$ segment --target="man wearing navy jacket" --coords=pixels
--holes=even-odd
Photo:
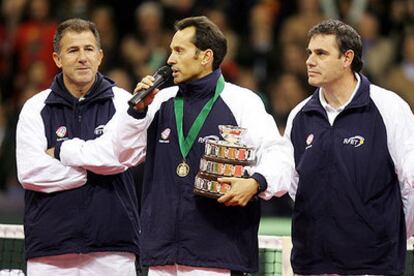
[[[60,23],[55,35],[53,59],[62,72],[57,74],[50,88],[39,93],[28,100],[21,111],[17,128],[17,144],[16,148],[18,177],[25,190],[25,213],[24,217],[25,247],[28,276],[58,275],[110,275],[129,276],[136,275],[135,266],[135,257],[139,252],[138,241],[140,229],[137,211],[137,200],[132,174],[127,171],[128,166],[119,162],[110,140],[100,139],[103,147],[99,148],[91,146],[88,152],[81,151],[69,155],[60,160],[60,148],[65,141],[94,139],[114,130],[116,114],[127,110],[127,100],[132,96],[128,92],[116,87],[114,83],[99,73],[98,69],[103,57],[98,30],[92,22],[79,19],[71,19]]]
[[[121,162],[134,164],[145,159],[145,171],[141,217],[142,221],[142,263],[149,268],[149,275],[228,275],[258,271],[258,229],[260,217],[260,200],[251,200],[256,194],[265,199],[287,192],[293,168],[293,160],[285,140],[279,135],[277,127],[271,116],[266,113],[263,103],[254,92],[224,81],[221,73],[220,65],[226,53],[226,39],[220,30],[207,18],[202,16],[186,18],[176,23],[176,32],[170,44],[171,52],[167,63],[172,67],[175,86],[160,91],[157,89],[134,108],[130,108],[122,119],[117,132],[117,150]],[[245,179],[229,178],[222,180],[231,184],[231,190],[216,201],[193,194],[194,182],[204,150],[206,138],[220,139],[218,125],[232,125],[247,128],[245,143],[257,148],[257,165],[249,171],[249,177]],[[153,84],[154,78],[148,75],[137,85],[136,92],[148,88]],[[195,133],[193,125],[202,125]],[[200,111],[207,108],[207,117]],[[180,143],[191,139],[189,143]]]
[[[295,201],[292,226],[293,248],[291,258],[293,270],[298,275],[402,275],[405,267],[406,238],[412,234],[414,170],[414,117],[407,103],[394,93],[381,88],[373,84],[359,72],[362,67],[362,45],[360,36],[353,28],[337,20],[327,20],[313,27],[309,32],[308,57],[306,61],[309,84],[318,88],[313,95],[306,99],[293,109],[289,117],[285,135],[293,143],[296,174],[289,193]]]
[[[117,157],[119,163],[129,168],[145,160],[145,171],[141,215],[142,227],[139,231],[140,257],[142,264],[149,267],[149,275],[227,275],[258,271],[258,231],[260,216],[260,201],[252,198],[257,195],[261,198],[268,199],[275,195],[280,196],[287,192],[293,169],[293,160],[289,143],[280,136],[273,118],[267,113],[260,98],[253,92],[225,81],[219,67],[226,53],[226,39],[218,28],[205,16],[182,19],[176,25],[176,32],[170,45],[171,54],[168,60],[176,86],[161,90],[155,89],[133,108],[115,114],[115,119],[99,138],[89,140],[74,138],[57,144],[54,154],[65,166],[79,166],[88,168],[86,155],[91,157],[102,166]],[[248,129],[243,142],[256,148],[257,165],[249,169],[249,178],[226,178],[221,181],[231,183],[231,190],[217,200],[196,196],[193,192],[195,179],[204,151],[206,139],[220,139],[218,125],[230,125],[239,126]],[[148,75],[137,86],[137,91],[148,88],[153,84],[154,78]]]

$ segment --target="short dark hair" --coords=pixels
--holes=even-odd
[[[218,27],[210,20],[205,16],[197,16],[195,17],[189,17],[181,20],[175,23],[175,31],[182,30],[188,27],[195,27],[195,35],[192,41],[197,48],[201,50],[211,49],[213,52],[213,70],[217,69],[222,62],[227,51],[227,41],[224,35]]]
[[[352,62],[351,69],[355,72],[359,72],[362,68],[363,64],[362,57],[362,41],[360,36],[355,29],[339,20],[330,19],[323,21],[311,28],[308,33],[308,37],[311,38],[316,35],[335,35],[337,44],[339,49],[342,54],[351,49],[354,53],[354,58]]]
[[[54,52],[59,53],[61,49],[60,48],[60,43],[62,38],[67,31],[71,31],[79,33],[87,31],[91,31],[92,33],[95,37],[99,50],[101,46],[100,36],[95,24],[93,22],[78,18],[72,18],[74,19],[69,19],[60,23],[54,35],[53,42],[53,46]]]

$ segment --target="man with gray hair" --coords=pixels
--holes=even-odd
[[[60,24],[55,34],[53,59],[62,72],[57,74],[49,89],[42,91],[28,100],[23,107],[18,121],[16,150],[18,174],[19,180],[26,191],[24,223],[25,233],[25,247],[28,275],[33,276],[56,275],[108,275],[131,276],[136,275],[135,257],[138,253],[138,237],[140,230],[136,194],[133,180],[127,166],[118,162],[110,142],[101,149],[92,148],[90,153],[81,152],[82,160],[75,159],[76,154],[72,152],[66,156],[60,156],[61,146],[67,140],[85,139],[90,140],[101,136],[114,128],[114,119],[119,112],[126,112],[130,93],[118,87],[109,79],[97,72],[103,58],[99,35],[94,23],[80,19],[70,19]]]

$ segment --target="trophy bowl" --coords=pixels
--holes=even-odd
[[[224,140],[232,144],[240,144],[244,134],[247,132],[247,129],[236,126],[230,125],[220,125],[218,126],[220,133]]]

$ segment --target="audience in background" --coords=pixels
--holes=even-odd
[[[48,87],[51,78],[57,73],[57,69],[50,56],[53,51],[53,46],[51,42],[57,27],[57,23],[51,14],[51,5],[50,0],[31,0],[26,3],[26,8],[25,12],[28,14],[28,18],[20,24],[17,30],[14,47],[16,58],[16,73],[13,78],[16,78],[15,86],[20,90],[24,90],[24,86],[27,81],[27,72],[29,71],[29,67],[36,62],[41,63],[46,75],[44,80],[41,80],[40,89],[44,89]]]
[[[105,54],[105,57],[100,67],[102,71],[107,71],[114,67],[118,65],[117,56],[118,50],[118,31],[115,25],[115,19],[114,12],[111,6],[105,5],[101,5],[96,7],[92,10],[90,20],[95,23],[98,30],[101,36],[101,47]]]
[[[378,18],[372,12],[364,12],[355,26],[361,35],[363,47],[363,52],[364,68],[363,73],[369,77],[372,81],[377,83],[380,82],[385,73],[390,67],[396,55],[393,41],[390,38],[382,36],[380,32],[380,23]]]
[[[306,76],[304,69],[306,56],[307,29],[324,18],[333,17],[342,20],[358,29],[362,36],[365,50],[364,55],[365,71],[374,81],[398,93],[414,107],[414,33],[414,0],[381,1],[377,0],[346,0],[342,1],[308,0],[285,1],[279,0],[257,0],[199,1],[187,0],[135,1],[84,0],[2,0],[0,17],[0,185],[6,194],[9,187],[15,187],[14,170],[13,135],[15,128],[15,117],[19,112],[21,104],[27,96],[42,89],[56,72],[54,64],[50,64],[52,51],[51,38],[58,22],[71,17],[78,17],[94,21],[102,35],[102,44],[105,54],[102,71],[111,77],[122,87],[128,90],[145,75],[150,74],[165,63],[170,51],[169,44],[173,31],[171,27],[176,20],[193,15],[208,15],[224,32],[229,42],[228,55],[222,65],[223,74],[228,80],[255,90],[264,100],[269,111],[273,113],[282,133],[284,128],[287,113],[299,101],[307,96],[306,91],[311,91],[305,82]],[[263,214],[272,215],[278,211],[268,209]]]
[[[414,110],[414,95],[413,91],[414,85],[414,29],[406,31],[401,50],[402,55],[402,59],[399,63],[389,70],[388,75],[384,84],[388,88],[395,91],[403,98],[408,102],[412,110]]]

